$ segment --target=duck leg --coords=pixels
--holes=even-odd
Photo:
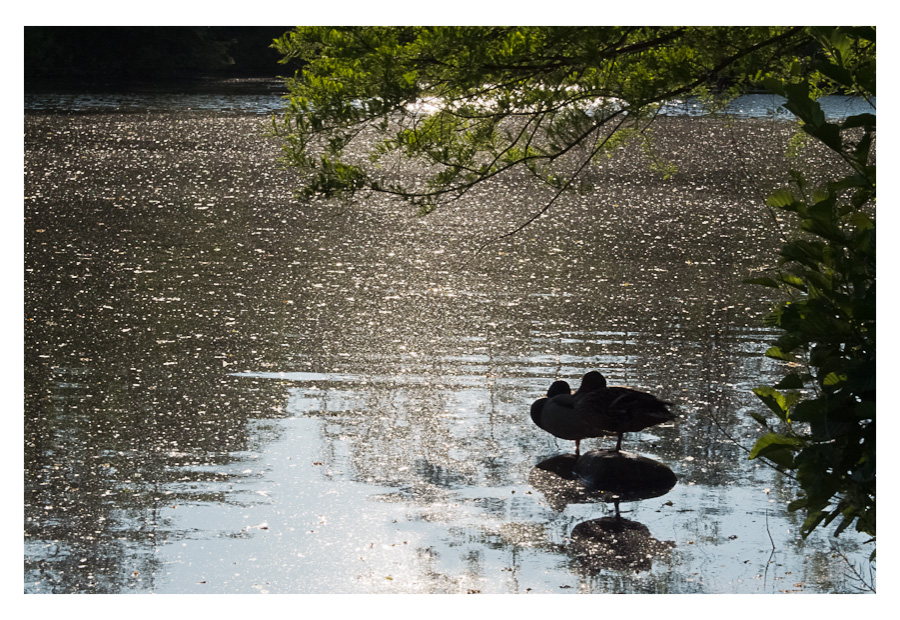
[[[616,453],[620,451],[622,441],[624,433],[620,432],[619,434],[618,432],[618,438],[617,443],[615,449]]]
[[[575,453],[576,457],[581,455],[580,454],[580,440],[576,438],[575,443]]]

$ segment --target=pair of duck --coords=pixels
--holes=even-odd
[[[574,440],[576,457],[580,454],[580,440],[587,438],[617,435],[616,453],[620,451],[624,432],[636,432],[655,425],[673,420],[675,416],[668,409],[671,403],[660,400],[651,394],[624,387],[608,387],[604,376],[595,370],[584,375],[581,386],[574,394],[566,381],[556,381],[551,384],[546,397],[536,400],[531,407],[531,418],[538,427],[561,439]]]

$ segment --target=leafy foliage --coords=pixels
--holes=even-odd
[[[770,416],[753,415],[768,431],[754,445],[750,458],[765,457],[784,469],[794,471],[803,493],[788,508],[805,510],[804,535],[841,517],[835,536],[855,522],[856,530],[875,536],[875,373],[876,353],[875,216],[876,177],[871,148],[875,137],[876,115],[863,113],[834,124],[827,121],[813,95],[831,88],[869,98],[875,97],[875,29],[820,28],[813,31],[824,53],[811,59],[807,70],[795,66],[796,79],[787,82],[769,77],[767,88],[788,98],[785,106],[799,118],[804,132],[839,155],[848,166],[846,177],[811,188],[801,174],[792,172],[795,187],[778,190],[768,197],[768,206],[795,215],[800,234],[781,248],[781,267],[771,276],[747,281],[788,292],[790,299],[778,305],[765,321],[783,332],[767,356],[789,362],[787,375],[776,385],[756,388],[755,393],[770,411]]]
[[[780,71],[785,53],[809,39],[804,28],[723,27],[306,27],[295,29],[274,42],[285,61],[298,58],[307,63],[302,71],[286,81],[291,92],[285,118],[273,121],[273,134],[283,137],[285,161],[302,172],[304,196],[350,196],[362,190],[389,191],[427,210],[461,195],[476,184],[518,168],[561,190],[571,186],[581,169],[618,146],[623,138],[639,136],[663,103],[678,97],[740,88],[760,71]],[[404,185],[390,170],[416,162],[423,167],[424,186]],[[663,175],[673,172],[647,148],[653,167]]]

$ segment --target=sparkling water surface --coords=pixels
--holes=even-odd
[[[786,177],[783,149],[794,128],[777,118],[742,119],[727,130],[713,118],[664,118],[656,130],[660,148],[673,156],[681,171],[668,180],[652,176],[640,149],[628,149],[593,173],[594,192],[567,197],[526,230],[475,253],[477,247],[522,223],[549,194],[518,179],[492,184],[453,207],[420,218],[404,205],[373,196],[356,205],[304,204],[293,198],[294,174],[278,166],[279,143],[264,137],[266,118],[278,95],[253,93],[226,103],[198,94],[183,106],[71,96],[68,112],[26,96],[25,135],[25,593],[767,593],[859,591],[871,548],[855,535],[799,537],[802,516],[784,509],[797,493],[791,481],[746,456],[761,429],[747,414],[762,410],[751,388],[778,380],[779,366],[762,355],[777,335],[760,324],[772,301],[742,280],[773,264],[785,223],[774,224],[761,199]],[[534,427],[527,410],[555,378],[574,384],[588,370],[601,369],[611,382],[645,389],[675,403],[676,421],[626,436],[623,449],[666,463],[679,479],[666,495],[619,504],[620,517],[645,526],[642,546],[600,558],[573,540],[576,525],[617,514],[614,504],[548,485],[536,465],[575,447]],[[583,441],[584,450],[612,447],[612,439]],[[819,159],[811,150],[798,164],[812,167]]]

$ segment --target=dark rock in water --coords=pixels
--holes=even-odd
[[[636,499],[645,499],[665,494],[676,484],[677,478],[670,468],[655,460],[629,453],[610,450],[597,450],[582,454],[574,466],[574,473],[584,485],[586,491],[612,493],[627,501],[630,494]]]

